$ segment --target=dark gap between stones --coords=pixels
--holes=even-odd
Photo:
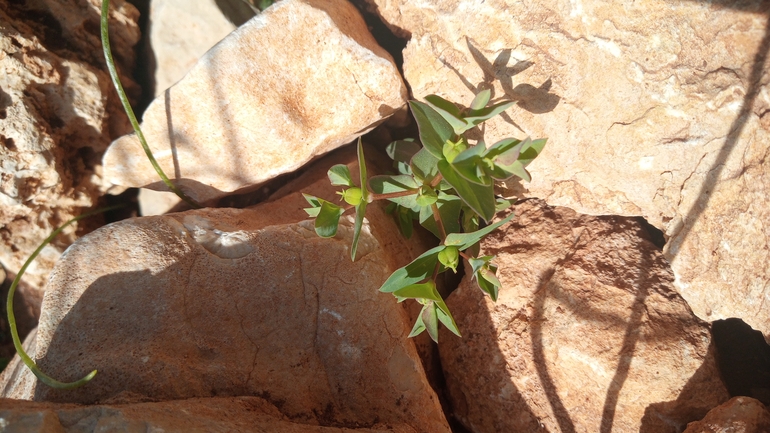
[[[716,348],[718,368],[731,397],[746,396],[759,400],[766,405],[770,405],[770,348],[761,332],[753,329],[740,318],[729,318],[724,320],[717,320],[712,323],[712,336]]]

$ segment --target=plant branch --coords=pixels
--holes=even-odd
[[[378,200],[395,198],[407,196],[416,194],[420,191],[417,189],[410,189],[412,190],[401,191],[389,193],[379,194],[370,192],[370,196],[369,202],[373,201]]]
[[[442,242],[446,239],[447,235],[437,204],[433,203],[431,207],[434,219],[436,223],[440,234],[441,234]]]
[[[116,69],[111,51],[108,32],[109,0],[103,0],[101,12],[101,37],[105,59],[110,76],[119,98],[134,130],[151,164],[161,179],[168,188],[183,200],[194,208],[202,208],[200,204],[188,196],[173,184],[165,174],[153,155],[141,130],[139,124],[124,90]]]
[[[443,177],[439,172],[433,179],[430,184],[430,187],[435,189],[440,183],[443,179]]]

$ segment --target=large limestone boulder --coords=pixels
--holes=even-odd
[[[464,338],[460,339],[445,331],[439,349],[455,416],[472,432],[534,431],[637,432],[660,433],[681,431],[688,422],[702,418],[711,408],[728,399],[727,391],[719,378],[707,324],[697,319],[674,289],[672,272],[659,250],[647,240],[643,227],[633,218],[584,216],[566,208],[550,207],[540,201],[530,200],[514,207],[518,217],[503,230],[492,233],[482,244],[482,254],[496,254],[502,288],[496,304],[467,279],[447,300]]]
[[[371,129],[405,103],[406,89],[390,55],[377,45],[357,10],[345,0],[290,0],[280,2],[240,27],[207,53],[182,80],[156,99],[145,112],[142,127],[158,161],[170,177],[196,200],[205,201],[233,191],[251,188],[280,174],[293,171],[311,159],[349,142]],[[105,175],[110,182],[126,186],[163,188],[134,135],[129,135],[114,142],[104,157]]]
[[[766,67],[770,4],[758,0],[739,3],[690,1],[673,4],[663,0],[623,3],[590,0],[546,2],[501,0],[481,2],[466,0],[419,2],[403,0],[368,0],[397,33],[412,36],[404,52],[404,74],[416,99],[432,93],[468,104],[476,90],[493,88],[495,97],[517,100],[509,114],[486,124],[487,143],[508,135],[550,138],[543,154],[530,166],[535,180],[526,186],[529,195],[588,214],[641,215],[670,237],[665,253],[676,275],[676,287],[699,317],[709,321],[736,316],[770,336],[770,317],[762,307],[770,304],[770,237],[763,222],[770,220],[767,144],[770,140],[770,68]]]
[[[129,432],[147,432],[227,433],[253,431],[283,433],[323,433],[372,432],[418,433],[408,425],[375,425],[370,428],[325,427],[296,423],[287,418],[275,405],[259,397],[217,397],[179,401],[83,406],[68,404],[45,403],[0,399],[0,418],[4,433],[83,433],[120,431]]]
[[[111,225],[80,239],[65,254],[51,277],[35,342],[26,342],[42,369],[66,381],[98,367],[98,376],[82,389],[60,392],[43,386],[18,363],[0,378],[0,387],[5,397],[61,402],[94,403],[111,400],[168,400],[198,397],[256,395],[267,399],[293,420],[311,424],[373,426],[379,423],[409,426],[416,431],[449,431],[435,393],[430,388],[412,340],[406,338],[412,325],[401,305],[376,290],[395,267],[407,263],[414,255],[413,246],[401,239],[392,220],[379,206],[372,206],[370,222],[359,245],[359,260],[350,262],[351,222],[342,223],[337,239],[321,239],[314,233],[311,221],[292,223],[304,219],[300,194],[288,189],[281,198],[250,209],[211,209],[129,220]],[[317,179],[319,170],[311,170],[289,186],[332,199],[333,189]]]
[[[130,127],[113,92],[101,55],[98,26],[100,0],[47,0],[34,2],[0,2],[0,94],[0,261],[13,277],[27,258],[54,229],[96,203],[102,193],[101,156],[111,140],[129,131]],[[133,49],[139,38],[136,9],[124,0],[118,0],[111,5],[111,35],[119,70],[127,75],[134,66]],[[46,248],[25,274],[23,290],[28,288],[27,299],[32,301],[38,294],[61,251],[74,240],[78,225],[73,225],[53,244]],[[136,85],[124,74],[124,82],[129,91],[136,90]]]

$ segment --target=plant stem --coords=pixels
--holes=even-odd
[[[431,188],[436,188],[440,183],[443,179],[443,177],[440,173],[436,175],[431,182],[430,185]]]
[[[420,191],[417,188],[412,190],[401,191],[390,193],[378,194],[370,192],[369,202],[377,200],[395,198],[407,196],[416,194]]]
[[[109,0],[103,0],[101,12],[101,37],[105,59],[110,76],[119,98],[134,130],[151,164],[161,179],[168,188],[183,200],[194,208],[201,208],[202,206],[196,201],[188,196],[174,185],[165,174],[153,155],[141,130],[139,124],[124,90],[116,69],[111,51],[108,32]]]
[[[437,224],[438,229],[441,235],[442,243],[446,239],[447,235],[437,204],[433,203],[431,207],[434,219]]]
[[[10,287],[7,296],[7,311],[8,321],[15,349],[24,363],[43,383],[54,388],[63,389],[72,389],[83,385],[92,379],[96,374],[98,370],[94,370],[84,377],[74,382],[61,382],[56,380],[42,372],[36,364],[28,355],[23,348],[18,332],[13,307],[14,294],[22,276],[28,267],[41,251],[47,245],[68,226],[79,220],[96,214],[123,207],[126,205],[124,204],[102,208],[85,213],[71,219],[50,234],[30,256],[20,269]]]

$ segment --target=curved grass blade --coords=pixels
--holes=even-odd
[[[180,198],[194,208],[201,208],[202,206],[196,201],[177,188],[165,174],[160,166],[155,159],[140,128],[139,124],[124,90],[116,69],[110,46],[108,30],[109,4],[109,0],[102,0],[101,17],[101,36],[104,55],[109,73],[119,98],[134,130],[151,164],[165,185]]]
[[[30,256],[20,269],[9,289],[7,297],[7,313],[10,330],[14,346],[22,361],[33,373],[42,382],[51,387],[59,389],[71,389],[79,387],[87,383],[97,374],[97,370],[94,370],[79,380],[72,382],[62,382],[55,379],[42,372],[37,365],[24,350],[18,333],[13,306],[14,295],[17,287],[25,271],[42,250],[47,245],[54,239],[68,226],[82,219],[101,213],[124,207],[126,205],[117,205],[98,209],[85,213],[71,219],[51,233],[38,247]]]

